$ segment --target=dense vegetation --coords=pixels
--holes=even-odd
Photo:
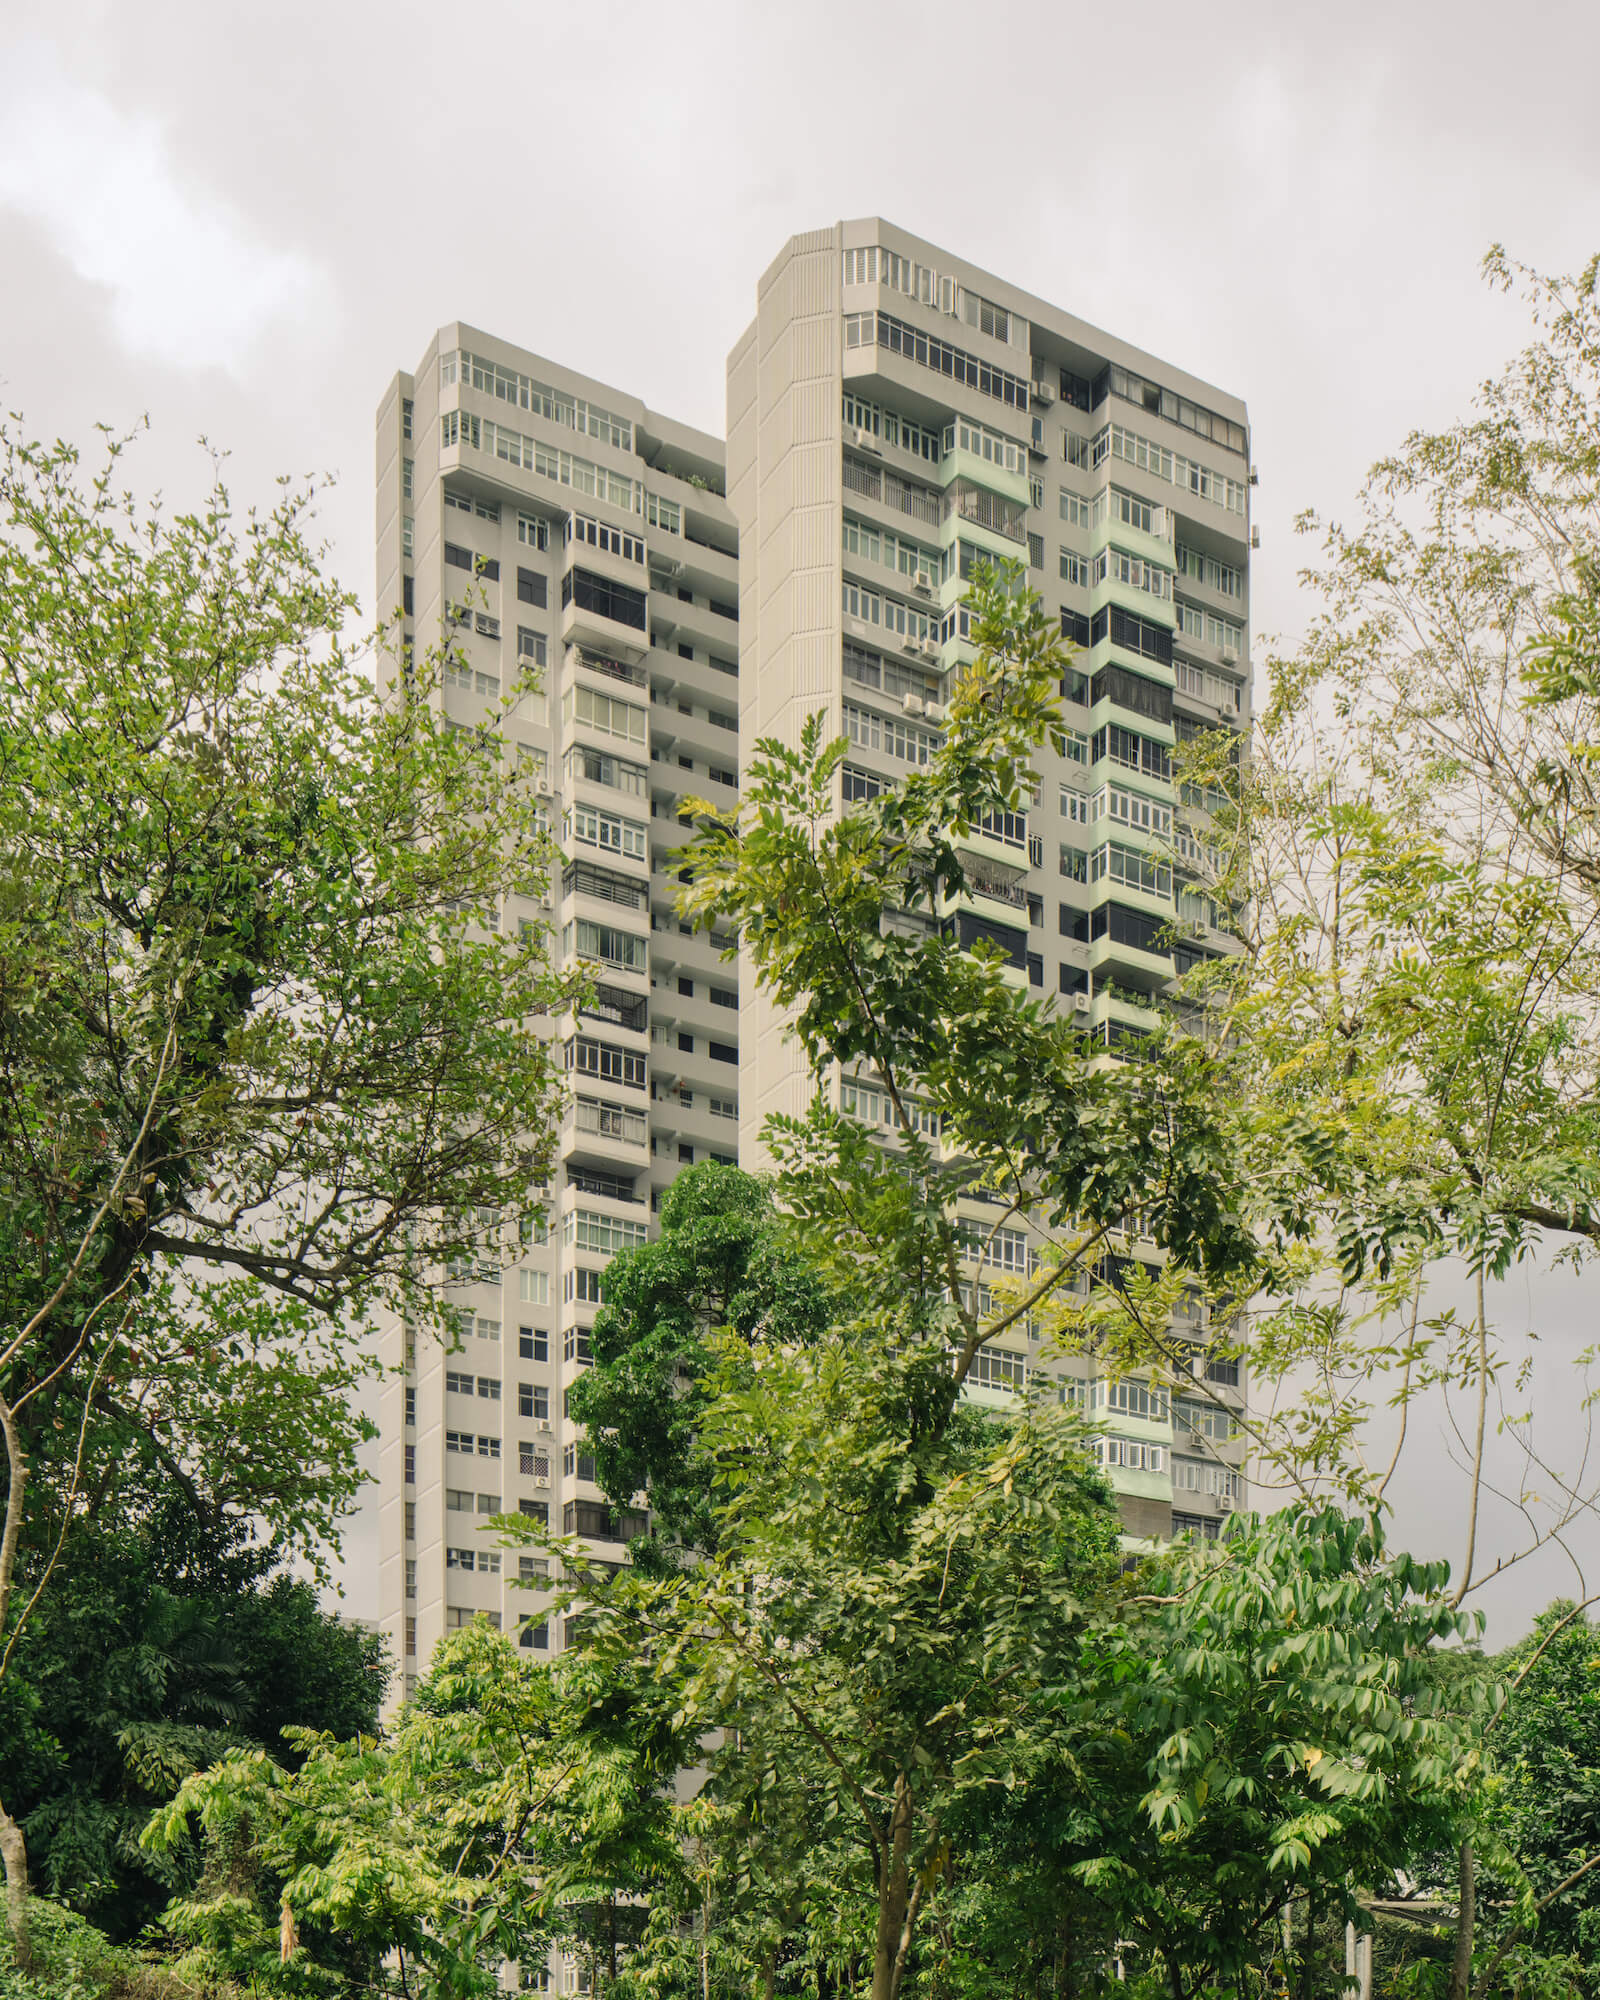
[[[561,997],[537,941],[484,940],[464,914],[540,853],[518,791],[404,700],[382,710],[327,659],[338,613],[289,512],[237,543],[224,509],[140,541],[103,488],[78,496],[70,457],[11,447],[1,643],[19,694],[1,728],[0,1225],[11,1232],[0,1383],[10,1485],[0,1579],[0,1786],[19,2000],[42,1991],[489,1994],[507,1967],[536,1988],[549,1951],[608,2000],[738,1995],[1043,2000],[1121,1991],[1174,2000],[1325,2000],[1342,1990],[1346,1925],[1372,1935],[1383,2000],[1595,2000],[1600,1949],[1600,1642],[1587,1601],[1555,1606],[1503,1657],[1478,1652],[1485,1445],[1541,1362],[1492,1320],[1493,1280],[1551,1248],[1584,1265],[1600,1240],[1596,930],[1600,900],[1600,315],[1594,267],[1569,283],[1529,279],[1535,339],[1463,425],[1411,440],[1375,473],[1354,526],[1324,529],[1323,612],[1296,656],[1274,661],[1248,759],[1223,735],[1183,746],[1181,780],[1207,811],[1183,858],[1234,913],[1243,949],[1202,966],[1136,1060],[1118,1065],[937,921],[965,883],[962,843],[989,813],[1025,807],[1040,746],[1061,741],[1062,642],[1018,576],[975,581],[975,648],[931,763],[841,814],[825,728],[750,747],[738,813],[702,812],[683,866],[685,917],[740,938],[748,973],[788,1012],[820,1086],[856,1075],[891,1109],[892,1145],[821,1087],[807,1116],[769,1124],[770,1176],[695,1168],[663,1203],[660,1241],[614,1260],[578,1409],[612,1502],[652,1512],[634,1561],[614,1571],[517,1517],[502,1532],[548,1555],[572,1644],[544,1663],[484,1624],[450,1635],[393,1725],[373,1729],[379,1663],[277,1566],[333,1529],[351,1488],[347,1314],[420,1297],[413,1262],[516,1227],[545,1166],[554,1077],[523,1019]],[[1216,1357],[1248,1349],[1254,1465],[1279,1503],[1209,1544],[1128,1550],[1062,1357],[1195,1394],[1197,1306]],[[1449,1565],[1393,1549],[1366,1420],[1428,1392],[1455,1399],[1461,1543]],[[1523,1496],[1530,1550],[1593,1517],[1582,1469],[1532,1461]],[[977,1357],[1027,1321],[1045,1354],[1021,1393],[983,1391]],[[259,1223],[288,1192],[340,1191],[311,1231]],[[1036,1260],[998,1251],[1024,1215],[1041,1225]],[[451,1119],[415,1124],[420,1061]],[[1445,1268],[1467,1272],[1471,1310],[1436,1303]],[[1156,1253],[1124,1255],[1131,1217]]]

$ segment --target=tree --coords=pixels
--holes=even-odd
[[[171,1796],[184,1777],[219,1754],[251,1744],[281,1756],[283,1727],[296,1724],[346,1737],[374,1730],[388,1672],[378,1637],[343,1625],[318,1607],[312,1586],[283,1572],[278,1550],[254,1544],[236,1523],[216,1530],[197,1522],[178,1494],[168,1494],[160,1511],[145,1522],[102,1529],[79,1523],[68,1540],[57,1585],[41,1602],[18,1642],[16,1675],[0,1685],[0,1762],[44,1892],[83,1909],[116,1941],[132,1940],[158,1915],[180,1878],[150,1865],[137,1840],[153,1806]]]
[[[1495,1766],[1482,1804],[1486,1850],[1477,1990],[1493,1991],[1493,1972],[1525,1941],[1546,1956],[1561,1955],[1577,1968],[1573,1986],[1586,1997],[1600,1990],[1600,1716],[1600,1634],[1579,1605],[1559,1600],[1540,1615],[1529,1635],[1495,1662],[1506,1689],[1503,1708],[1495,1715],[1491,1737]]]
[[[73,1518],[112,1519],[124,1487],[159,1475],[202,1517],[253,1513],[317,1562],[358,1482],[353,1450],[365,1428],[348,1406],[362,1318],[382,1300],[426,1320],[438,1261],[514,1241],[548,1167],[557,1078],[548,1040],[529,1028],[567,997],[545,962],[543,933],[478,922],[543,872],[546,844],[530,789],[502,767],[498,734],[453,730],[430,699],[439,662],[419,661],[394,700],[378,700],[344,631],[350,601],[321,575],[303,494],[239,519],[220,480],[199,512],[168,517],[120,492],[121,443],[86,485],[70,448],[31,445],[7,427],[0,445],[0,1104],[0,1426],[8,1475],[0,1554],[0,1671],[15,1671],[15,1637],[59,1560]],[[21,1830],[0,1805],[11,1921],[20,1923],[28,1877]]]
[[[745,1341],[810,1342],[828,1321],[829,1301],[815,1274],[786,1240],[766,1187],[734,1167],[708,1162],[680,1174],[662,1199],[660,1239],[614,1257],[604,1276],[604,1301],[592,1331],[594,1366],[571,1387],[572,1414],[586,1427],[600,1486],[619,1507],[648,1492],[652,1532],[630,1542],[631,1560],[637,1565],[672,1561],[671,1545],[708,1550],[715,1541],[714,1499],[696,1443],[714,1358],[709,1340],[713,1332],[730,1332]]]
[[[413,1996],[492,1994],[504,1960],[534,1964],[555,1940],[586,1954],[603,1976],[641,1916],[637,1900],[682,1867],[671,1824],[671,1778],[692,1753],[692,1742],[668,1723],[640,1662],[600,1686],[582,1655],[539,1665],[482,1621],[447,1637],[390,1735],[342,1741],[306,1730],[289,1732],[302,1754],[297,1768],[274,1762],[261,1751],[234,1752],[191,1776],[145,1829],[144,1845],[158,1856],[180,1856],[197,1832],[207,1864],[198,1886],[169,1905],[163,1923],[182,1947],[179,1975],[210,1984],[222,1978],[290,1995],[388,1987],[382,1961],[394,1954],[400,1993]]]
[[[1409,1414],[1422,1392],[1442,1395],[1461,1487],[1453,1594],[1462,1603],[1494,1573],[1551,1545],[1579,1550],[1600,1486],[1585,1457],[1555,1463],[1532,1428],[1528,1390],[1538,1351],[1494,1319],[1492,1284],[1523,1260],[1557,1255],[1582,1265],[1600,1244],[1597,842],[1596,551],[1600,511],[1593,466],[1600,433],[1600,311],[1594,262],[1577,279],[1541,279],[1493,251],[1486,266],[1495,284],[1525,283],[1535,327],[1531,346],[1481,393],[1473,417],[1438,433],[1415,433],[1370,475],[1352,524],[1303,521],[1322,544],[1310,581],[1323,606],[1302,645],[1269,665],[1269,694],[1246,762],[1236,767],[1202,743],[1182,772],[1215,806],[1206,881],[1239,911],[1245,950],[1198,977],[1233,1080],[1224,1096],[1256,1190],[1289,1176],[1302,1188],[1301,1233],[1270,1273],[1249,1326],[1260,1469],[1302,1490],[1335,1490],[1359,1505],[1382,1500],[1399,1457],[1368,1462],[1368,1420],[1384,1404],[1400,1412],[1399,1452],[1412,1448]],[[1459,1853],[1458,1930],[1450,1993],[1463,2000],[1473,1977],[1474,1853],[1469,1840]],[[1492,1569],[1483,1559],[1482,1509],[1493,1490],[1522,1512],[1527,1533]],[[1471,1303],[1441,1307],[1436,1285],[1447,1262],[1465,1269]],[[1496,1481],[1487,1453],[1496,1435],[1524,1461],[1508,1482]],[[1284,1419],[1260,1419],[1281,1387]],[[1575,1555],[1581,1596],[1594,1588]]]
[[[737,1354],[701,1410],[700,1445],[723,1492],[713,1552],[676,1573],[654,1578],[632,1568],[605,1582],[584,1576],[571,1549],[569,1592],[585,1596],[582,1648],[601,1676],[626,1671],[644,1650],[689,1739],[712,1744],[686,1845],[704,1859],[655,1910],[652,1947],[678,1954],[685,1920],[736,1938],[744,1976],[774,1986],[780,1959],[795,1953],[885,2000],[900,1992],[941,1881],[963,1859],[962,1832],[975,1798],[1027,1786],[1053,1765],[1072,1768],[1083,1725],[1074,1698],[1079,1650],[1116,1575],[1116,1513],[1076,1415],[1053,1399],[1032,1402],[1007,1423],[950,1405],[948,1358],[903,1336],[903,1322],[856,1319],[803,1348],[762,1340]]]

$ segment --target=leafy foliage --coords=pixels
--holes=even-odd
[[[245,1743],[279,1748],[283,1727],[297,1723],[346,1735],[374,1729],[387,1672],[377,1637],[341,1625],[319,1609],[311,1587],[282,1573],[276,1550],[251,1545],[241,1527],[203,1531],[180,1501],[170,1497],[164,1509],[142,1526],[113,1531],[75,1530],[57,1588],[43,1600],[18,1644],[15,1675],[0,1684],[0,1757],[40,1882],[47,1893],[92,1913],[100,1928],[118,1940],[134,1939],[158,1913],[182,1875],[152,1865],[137,1841],[150,1811],[198,1767]]]
[[[673,1560],[670,1544],[705,1550],[715,1543],[713,1495],[696,1440],[716,1359],[709,1341],[715,1332],[785,1344],[813,1340],[829,1316],[829,1300],[813,1271],[786,1241],[766,1188],[734,1167],[708,1162],[681,1173],[662,1199],[660,1239],[616,1256],[605,1270],[604,1302],[593,1327],[594,1366],[571,1387],[571,1412],[586,1428],[601,1488],[620,1506],[647,1490],[654,1532],[631,1542],[631,1560],[643,1565]]]

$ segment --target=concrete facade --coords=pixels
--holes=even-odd
[[[566,1045],[571,1090],[542,1240],[452,1275],[446,1296],[462,1327],[459,1353],[393,1325],[383,1336],[385,1361],[405,1367],[388,1382],[380,1410],[380,1622],[409,1686],[442,1632],[484,1611],[538,1652],[558,1650],[562,1636],[519,1580],[537,1560],[501,1550],[486,1525],[496,1511],[522,1511],[588,1538],[598,1559],[621,1560],[635,1516],[608,1510],[565,1417],[565,1393],[587,1362],[600,1273],[615,1250],[645,1239],[662,1190],[685,1163],[737,1157],[739,981],[710,940],[681,932],[666,857],[683,837],[677,803],[690,794],[732,803],[738,771],[737,530],[725,498],[722,442],[648,410],[638,399],[459,323],[440,329],[413,373],[395,376],[377,414],[378,605],[393,621],[387,664],[446,642],[449,661],[434,699],[457,726],[481,725],[528,661],[542,669],[542,687],[500,722],[508,753],[533,771],[562,854],[545,897],[513,897],[499,922],[549,924],[565,961],[587,960],[598,976],[593,1006],[555,1026]]]
[[[853,743],[839,804],[891,783],[932,751],[952,683],[971,654],[962,605],[975,562],[1016,559],[1078,650],[1062,688],[1073,754],[1040,759],[1042,782],[1027,814],[1008,815],[970,844],[974,893],[949,915],[956,933],[997,943],[1037,995],[1065,1011],[1113,1058],[1155,1020],[1150,1004],[1191,957],[1230,948],[1205,898],[1184,885],[1183,853],[1203,836],[1204,813],[1176,796],[1171,750],[1194,730],[1248,728],[1249,431],[1244,403],[933,245],[873,217],[793,236],[758,281],[755,319],[731,351],[727,369],[729,497],[741,528],[741,733],[794,742],[811,712]],[[1242,1495],[1238,1441],[1223,1442],[1207,1396],[1242,1397],[1237,1366],[1205,1360],[1203,1315],[1182,1326],[1202,1388],[1178,1401],[1054,1362],[1063,1389],[1107,1420],[1106,1458],[1133,1540],[1185,1529],[1208,1536]],[[802,1110],[813,1086],[781,1017],[744,982],[741,1152],[756,1164],[763,1117]],[[1041,1362],[1021,1337],[984,1361],[976,1394],[1004,1397]],[[871,1079],[837,1078],[847,1106],[872,1119]],[[1123,1256],[1156,1256],[1134,1236],[1116,1246]]]
[[[1173,790],[1170,752],[1191,730],[1248,727],[1249,432],[1241,401],[878,219],[796,235],[758,281],[755,318],[727,360],[727,446],[570,369],[459,323],[440,329],[413,373],[393,378],[377,416],[378,605],[394,618],[389,657],[448,641],[453,665],[435,699],[459,726],[479,724],[525,660],[543,668],[544,685],[503,723],[509,751],[535,770],[564,856],[545,899],[516,898],[499,920],[550,924],[565,951],[599,963],[595,1008],[556,1027],[568,1045],[572,1087],[544,1239],[514,1259],[452,1274],[460,1352],[388,1329],[383,1358],[396,1365],[380,1409],[380,1619],[409,1685],[441,1633],[483,1610],[542,1652],[562,1641],[485,1525],[497,1510],[538,1513],[620,1562],[632,1519],[608,1512],[564,1415],[565,1393],[584,1365],[605,1261],[647,1234],[663,1188],[692,1159],[759,1160],[762,1121],[804,1109],[812,1085],[777,1013],[708,941],[678,925],[667,866],[686,794],[733,802],[744,746],[767,734],[792,743],[813,711],[853,742],[839,803],[892,781],[932,752],[953,679],[971,654],[962,605],[974,561],[1015,557],[1079,651],[1063,684],[1072,755],[1043,757],[1036,799],[973,841],[974,893],[949,915],[958,935],[999,943],[1023,980],[1117,1057],[1188,956],[1229,948],[1182,872],[1204,817]],[[1238,1366],[1208,1362],[1203,1314],[1188,1323],[1197,1391],[1175,1399],[1042,1355],[1021,1336],[980,1357],[970,1393],[1001,1405],[1041,1366],[1106,1423],[1104,1453],[1133,1541],[1185,1530],[1209,1536],[1243,1496],[1240,1444],[1214,1406],[1245,1397]],[[838,1078],[858,1115],[873,1119],[870,1079]]]

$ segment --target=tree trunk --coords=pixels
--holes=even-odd
[[[1300,2000],[1313,2000],[1315,1973],[1315,1932],[1317,1908],[1312,1891],[1308,1886],[1306,1901],[1306,1923],[1300,1969]]]
[[[1450,1975],[1446,2000],[1469,2000],[1475,1923],[1475,1857],[1471,1840],[1464,1840],[1459,1847],[1459,1905]]]
[[[910,1788],[903,1772],[897,1776],[887,1849],[880,1851],[878,1869],[879,1883],[878,1914],[870,2000],[894,2000],[899,1984],[898,1969],[903,1947],[911,1885],[908,1862],[914,1806]]]
[[[28,1910],[30,1887],[26,1845],[21,1827],[0,1804],[0,1857],[4,1863],[7,1926],[19,1956],[26,1957],[28,1942]]]

